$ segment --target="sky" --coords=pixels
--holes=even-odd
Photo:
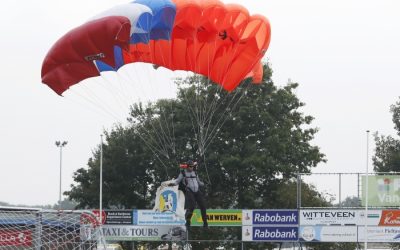
[[[273,80],[277,86],[284,86],[288,81],[300,83],[295,93],[306,105],[301,111],[316,118],[312,125],[320,130],[311,143],[320,147],[328,161],[312,170],[316,173],[347,173],[366,172],[367,163],[372,172],[371,158],[374,149],[372,133],[377,132],[384,135],[395,135],[389,106],[399,101],[400,83],[398,75],[400,68],[400,1],[393,0],[225,0],[224,3],[238,3],[247,7],[251,14],[262,14],[270,20],[272,31],[271,43],[264,59],[270,63],[274,71]],[[41,82],[41,64],[48,50],[63,34],[85,22],[91,17],[117,4],[128,2],[121,0],[79,0],[61,1],[47,0],[22,2],[11,0],[3,0],[0,10],[1,55],[0,72],[2,90],[0,94],[1,125],[0,134],[0,201],[16,204],[41,205],[57,203],[59,191],[60,151],[55,145],[56,140],[68,141],[62,152],[62,191],[68,190],[73,181],[73,172],[85,166],[99,142],[103,129],[108,129],[117,121],[112,117],[103,115],[57,95]],[[314,182],[322,190],[338,190],[336,177],[328,177],[331,182]],[[371,131],[368,144],[366,129]]]

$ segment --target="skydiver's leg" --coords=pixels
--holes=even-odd
[[[192,192],[188,190],[185,193],[186,212],[185,215],[186,222],[186,226],[189,227],[191,222],[191,218],[193,214],[193,211],[195,207],[195,203],[196,201],[193,192]]]
[[[207,217],[206,210],[206,205],[204,200],[203,195],[199,190],[195,195],[195,198],[198,205],[200,209],[202,217],[204,227],[208,227]]]

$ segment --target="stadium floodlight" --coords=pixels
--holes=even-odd
[[[61,209],[61,203],[62,185],[62,148],[66,146],[68,142],[66,141],[56,141],[55,144],[60,150],[60,160],[59,165],[60,169],[59,178],[59,209]]]

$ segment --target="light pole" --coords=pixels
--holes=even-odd
[[[62,187],[61,189],[62,183],[62,148],[67,145],[67,141],[56,141],[55,144],[60,150],[60,164],[59,181],[59,208],[61,208],[61,201]]]

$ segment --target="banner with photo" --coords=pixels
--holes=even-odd
[[[381,207],[390,206],[400,206],[400,175],[376,175],[372,176],[368,176],[368,205],[371,206]],[[362,183],[362,206],[365,206],[367,197],[366,196],[366,177],[365,175],[361,177]]]
[[[103,210],[101,214],[101,220],[102,220],[101,224],[110,225],[130,225],[134,224],[133,219],[133,210]],[[93,210],[92,212],[96,217],[99,222],[100,220],[100,211],[98,210]]]
[[[164,181],[161,186],[157,188],[155,201],[155,205],[153,209],[154,211],[163,212],[172,212],[183,219],[185,218],[185,209],[184,211],[185,197],[182,191],[178,190],[178,186],[167,186],[172,181]]]
[[[300,226],[299,231],[299,240],[306,242],[357,242],[357,226]]]

